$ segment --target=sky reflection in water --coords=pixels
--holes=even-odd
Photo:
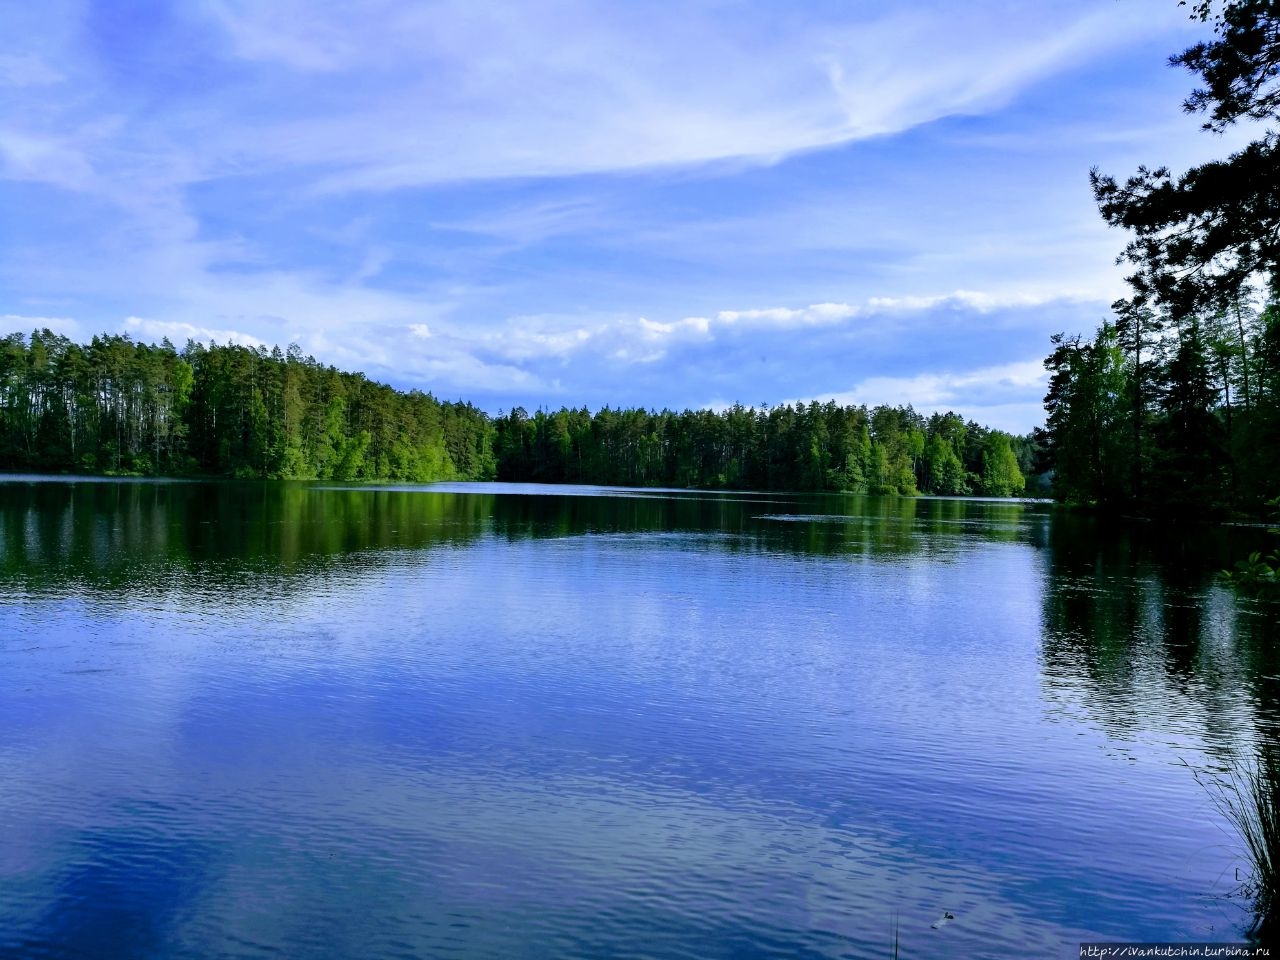
[[[397,490],[280,484],[0,483],[0,956],[885,957],[897,914],[906,956],[921,957],[1059,955],[1082,939],[1234,939],[1244,918],[1230,894],[1235,854],[1215,810],[1180,761],[1211,765],[1274,730],[1277,670],[1266,618],[1233,600],[1212,577],[1256,531],[1203,530],[1192,542],[1154,529],[1105,529],[1042,504],[535,489],[473,484]],[[929,929],[945,909],[957,922]]]

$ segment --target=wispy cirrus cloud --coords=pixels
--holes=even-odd
[[[694,5],[682,10],[680,28],[637,8],[591,6],[571,1],[495,8],[452,2],[414,10],[385,2],[357,15],[349,6],[310,5],[302,17],[290,5],[219,1],[208,8],[238,57],[290,67],[318,85],[342,85],[359,73],[365,96],[340,98],[338,108],[273,122],[270,114],[255,125],[250,149],[263,162],[336,166],[313,183],[320,191],[385,190],[470,179],[561,176],[748,159],[770,164],[790,154],[903,131],[945,116],[989,110],[1065,64],[1120,46],[1150,29],[1150,14],[1100,4],[1072,13],[983,6],[918,8],[910,13],[876,6],[853,6],[835,20],[777,16],[764,8],[747,7],[727,38],[722,10]]]
[[[867,4],[850,6],[835,17],[784,16],[767,5],[741,9],[727,34],[724,12],[712,4],[682,9],[679,28],[639,7],[589,5],[571,0],[496,7],[458,2],[412,5],[376,0],[366,4],[201,0],[153,21],[91,7],[91,33],[111,22],[124,50],[65,49],[86,34],[57,34],[59,63],[85,63],[67,75],[79,94],[61,103],[20,110],[10,120],[13,138],[59,148],[111,179],[142,163],[150,176],[188,184],[213,176],[290,170],[321,191],[382,190],[486,178],[550,177],[752,158],[768,164],[797,152],[900,132],[951,114],[988,111],[1065,65],[1104,53],[1151,31],[1151,13],[1100,2],[1069,10],[928,4],[909,11]],[[109,86],[94,94],[88,82],[104,80],[102,56],[140,51],[138,83],[170,64],[153,53],[156,45],[199,35],[190,68],[202,76],[160,111],[122,111]],[[37,53],[4,53],[0,73],[22,83],[51,83],[64,78]],[[145,150],[119,149],[82,132],[84,119],[108,115],[122,121],[121,137],[145,144]],[[189,162],[154,163],[164,154]]]
[[[64,75],[52,67],[38,56],[31,54],[9,54],[0,56],[0,86],[17,87],[36,87],[59,83],[65,79]]]
[[[1136,150],[1181,145],[1195,124],[1178,115],[1162,60],[1190,30],[1181,12],[1091,0],[1073,6],[945,3],[809,5],[690,3],[680,8],[558,0],[519,4],[210,0],[148,8],[75,0],[0,9],[0,309],[21,318],[56,300],[64,330],[301,346],[326,362],[492,404],[557,402],[682,404],[717,395],[759,400],[884,388],[960,402],[984,389],[962,373],[1020,362],[1056,328],[1092,324],[1121,284],[1109,236],[1093,213],[1084,173],[1092,163],[1129,166]],[[1142,55],[1152,67],[1118,69],[1114,63]]]

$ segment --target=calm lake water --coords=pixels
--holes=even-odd
[[[1237,847],[1190,768],[1212,767],[1277,731],[1280,663],[1273,619],[1232,597],[1213,576],[1259,534],[1255,530],[1122,528],[1030,503],[639,491],[470,484],[406,488],[37,480],[0,477],[0,956],[41,958],[312,957],[889,957],[895,916],[905,958],[1074,956],[1080,940],[1236,940],[1246,919],[1234,892]]]

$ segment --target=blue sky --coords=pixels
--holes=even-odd
[[[1114,259],[1125,238],[1101,225],[1087,188],[1090,166],[1125,175],[1142,162],[1182,167],[1225,151],[1178,107],[1192,82],[1165,62],[1202,32],[1172,0],[902,2],[445,2],[278,0],[52,0],[0,8],[0,332],[47,326],[81,340],[104,330],[182,345],[189,338],[300,346],[324,362],[490,409],[617,405],[693,407],[819,399],[953,409],[992,425],[1021,432],[1040,422],[1048,335],[1093,329],[1124,286]]]

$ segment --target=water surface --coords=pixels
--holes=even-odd
[[[1106,526],[1035,503],[458,484],[399,489],[296,484],[88,482],[0,479],[0,957],[887,957],[896,916],[905,957],[1073,956],[1080,940],[1236,939],[1246,919],[1232,894],[1238,851],[1190,769],[1216,765],[1276,731],[1278,664],[1272,620],[1226,593],[1214,575],[1257,531]]]

